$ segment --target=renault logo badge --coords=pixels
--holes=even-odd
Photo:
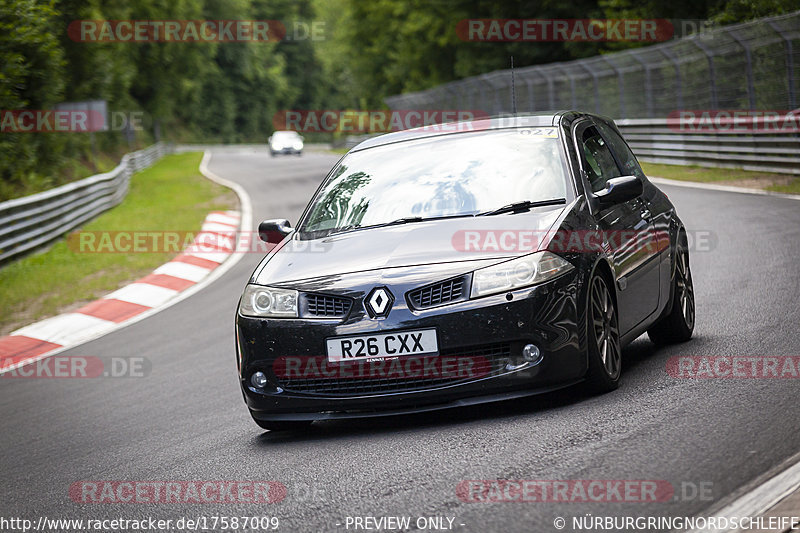
[[[389,314],[394,301],[394,297],[390,291],[384,287],[377,287],[368,294],[365,307],[369,314],[372,318],[385,317]]]

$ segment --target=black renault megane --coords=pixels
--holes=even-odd
[[[256,423],[266,429],[295,429],[315,420],[392,415],[491,402],[545,392],[583,382],[592,392],[607,392],[619,386],[623,346],[646,332],[655,343],[683,342],[692,336],[695,312],[686,230],[666,195],[649,181],[612,120],[586,113],[562,112],[439,125],[389,134],[363,141],[339,160],[319,187],[294,229],[287,220],[266,220],[259,225],[260,238],[275,245],[255,270],[242,295],[236,317],[237,365],[245,401]]]

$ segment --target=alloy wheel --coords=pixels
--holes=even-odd
[[[592,282],[591,295],[591,314],[594,336],[603,366],[608,376],[614,379],[619,375],[621,364],[621,352],[617,316],[611,295],[603,278],[596,276]]]
[[[688,252],[682,250],[678,255],[676,270],[676,281],[678,302],[687,328],[692,329],[694,325],[695,313],[695,308],[693,286],[688,260]]]

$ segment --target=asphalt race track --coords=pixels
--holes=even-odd
[[[344,531],[347,516],[449,516],[458,531],[552,531],[555,517],[592,516],[696,515],[718,505],[800,451],[800,379],[675,379],[665,372],[667,360],[675,355],[800,356],[800,203],[792,199],[663,186],[690,230],[711,232],[714,250],[694,250],[691,255],[697,305],[697,324],[692,342],[659,350],[644,336],[625,349],[621,389],[599,397],[587,397],[576,389],[483,407],[390,419],[316,423],[309,434],[264,433],[252,422],[242,401],[235,370],[233,318],[240,292],[260,257],[251,253],[207,289],[151,317],[69,351],[64,355],[147,357],[153,370],[145,379],[0,379],[2,422],[0,474],[2,516],[62,518],[174,518],[218,515],[278,516],[281,531]],[[215,151],[209,167],[214,173],[241,184],[252,196],[254,225],[264,218],[288,218],[293,222],[337,156],[319,153],[273,158],[265,151],[228,148]],[[286,498],[277,504],[77,504],[69,498],[69,485],[80,480],[275,480],[288,487]],[[465,503],[455,493],[460,480],[499,479],[549,480],[667,480],[678,491],[675,501],[639,503]]]

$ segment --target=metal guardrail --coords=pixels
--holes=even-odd
[[[800,175],[800,141],[796,127],[780,131],[733,133],[722,130],[713,133],[684,131],[668,126],[668,119],[681,110],[754,110],[790,112],[800,105],[800,12],[715,29],[696,35],[645,47],[577,60],[515,69],[517,105],[520,114],[561,109],[580,109],[614,117],[637,156],[644,161],[782,173]],[[427,90],[387,97],[385,102],[393,110],[410,109],[471,110],[489,115],[502,115],[511,113],[511,76],[509,70],[501,70],[444,84]]]
[[[124,155],[119,165],[109,172],[96,175],[40,193],[0,203],[0,265],[54,241],[78,226],[120,203],[127,193],[131,175],[151,166],[168,152],[169,148],[164,143],[158,143],[145,149]]]
[[[753,132],[737,133],[723,131],[684,133],[669,119],[628,119],[615,121],[639,160],[647,162],[738,169],[796,175],[800,177],[800,133]]]
[[[665,118],[678,109],[729,109],[795,110],[800,103],[800,11],[792,13],[709,30],[699,34],[648,46],[577,60],[515,68],[517,111],[528,112],[568,109],[580,109],[615,118]],[[387,97],[385,101],[391,109],[476,110],[492,116],[512,112],[510,70],[499,70],[443,84],[426,90]]]

